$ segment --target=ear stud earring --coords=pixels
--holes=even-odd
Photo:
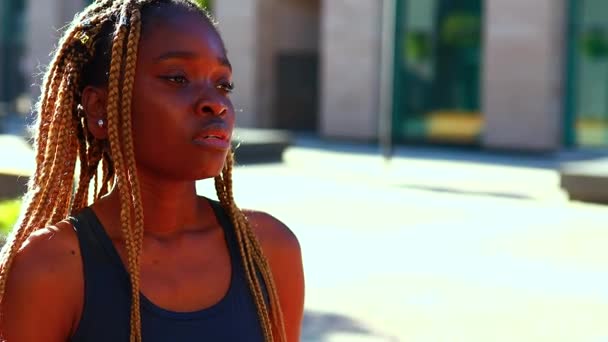
[[[99,119],[97,123],[97,124],[101,129],[104,125],[104,121],[103,119]]]

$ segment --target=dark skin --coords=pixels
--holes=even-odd
[[[220,173],[228,150],[215,141],[210,144],[193,142],[195,136],[210,129],[232,133],[236,116],[228,92],[232,73],[221,39],[215,30],[197,14],[177,10],[168,13],[152,27],[144,31],[139,47],[133,98],[132,118],[136,160],[144,212],[144,236],[140,278],[141,292],[158,306],[172,311],[185,312],[207,308],[220,301],[226,293],[230,283],[231,265],[222,230],[207,200],[196,195],[195,180],[214,177]],[[2,330],[8,341],[66,341],[78,326],[84,303],[84,282],[78,241],[70,223],[64,221],[33,233],[20,250],[11,269],[4,299]],[[267,257],[274,276],[284,317],[288,341],[298,341],[303,313],[304,285],[300,247],[296,238],[284,224],[264,212],[245,211]],[[126,255],[119,217],[120,207],[118,189],[91,205],[126,264]],[[98,139],[107,139],[106,127],[97,127],[97,121],[106,117],[107,88],[88,86],[83,93],[83,105],[88,116],[90,132]]]

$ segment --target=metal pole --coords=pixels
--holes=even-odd
[[[381,64],[379,114],[379,141],[383,156],[387,162],[391,159],[393,151],[392,131],[393,92],[394,70],[395,37],[396,13],[396,0],[382,0],[382,15],[381,19],[382,23],[381,58]]]

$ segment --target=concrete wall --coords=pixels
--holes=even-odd
[[[566,38],[565,0],[535,0],[533,5],[527,0],[486,0],[486,21],[483,85],[483,109],[486,121],[482,146],[490,148],[549,151],[561,148],[562,128],[565,50]]]
[[[319,22],[320,0],[274,0],[276,4],[275,11],[276,15],[274,19],[276,31],[277,47],[278,51],[298,51],[317,52],[319,44]]]
[[[381,1],[326,0],[322,3],[321,14],[321,130],[325,137],[343,137],[366,140],[376,138],[378,129],[378,108],[380,79],[381,15]]]
[[[215,15],[219,22],[219,28],[224,40],[233,69],[233,77],[236,87],[235,93],[231,96],[237,112],[237,126],[242,127],[259,127],[258,118],[256,92],[256,83],[257,53],[259,47],[256,41],[259,22],[257,14],[259,0],[222,0],[213,2]]]
[[[237,109],[243,109],[237,116],[237,124],[242,127],[272,127],[274,123],[274,105],[276,98],[276,84],[275,61],[277,54],[284,50],[313,50],[318,44],[318,15],[315,15],[315,2],[318,11],[318,0],[223,0],[214,2],[215,15],[219,21],[220,30],[228,50],[228,56],[233,66],[236,91],[233,96],[233,101]]]
[[[87,0],[55,0],[56,5],[58,8],[58,19],[60,23],[66,23],[71,21],[77,13],[84,9],[84,7],[90,2]],[[29,0],[32,1],[39,1],[37,0]]]
[[[259,23],[256,34],[256,44],[257,50],[256,59],[257,70],[255,84],[256,84],[255,95],[257,99],[256,106],[258,117],[258,126],[263,127],[272,127],[274,123],[273,115],[274,111],[273,105],[275,97],[276,89],[274,66],[274,60],[278,46],[277,36],[279,35],[278,28],[276,24],[277,16],[277,10],[280,0],[258,0],[257,14]]]
[[[381,32],[381,1],[339,0],[215,0],[214,8],[234,69],[234,78],[237,88],[233,98],[236,108],[242,110],[238,115],[238,125],[245,127],[273,126],[273,107],[276,92],[275,57],[282,52],[320,52],[320,129],[323,136],[368,140],[377,138]],[[560,147],[562,132],[561,124],[564,81],[565,21],[565,0],[536,0],[533,7],[527,0],[485,0],[485,50],[482,86],[483,110],[486,122],[483,146],[491,148],[511,148],[529,150],[552,150]],[[47,66],[49,55],[59,36],[58,32],[48,28],[60,29],[82,6],[83,0],[36,0],[36,6],[30,7],[27,17],[28,37],[27,57],[24,62],[28,75],[38,74]],[[38,96],[38,87],[32,87],[33,96]]]
[[[24,72],[28,75],[32,75],[32,83],[38,85],[35,87],[31,87],[30,95],[35,99],[40,95],[41,73],[46,70],[50,59],[49,53],[54,49],[62,33],[60,29],[64,27],[69,21],[71,21],[76,13],[84,8],[84,0],[28,0],[27,15],[26,14],[27,41],[26,56],[24,62]]]
[[[231,62],[234,68],[234,79],[237,88],[233,97],[233,101],[237,110],[243,112],[237,112],[238,125],[244,127],[258,126],[258,118],[256,108],[256,50],[256,37],[258,18],[255,14],[259,0],[223,0],[215,2],[214,7],[215,13],[220,22],[220,30],[224,38]],[[27,22],[27,51],[24,63],[26,73],[30,75],[39,75],[31,82],[40,85],[40,73],[45,70],[50,59],[49,53],[55,46],[61,34],[59,30],[74,17],[75,13],[84,8],[85,0],[29,0],[37,5],[28,7]],[[38,97],[40,93],[39,87],[31,87],[31,93],[34,98]]]
[[[319,47],[319,24],[320,0],[259,0],[257,13],[258,17],[257,45],[257,101],[258,125],[265,127],[274,127],[277,123],[277,115],[281,115],[275,107],[277,101],[278,91],[276,62],[280,53],[318,53]]]

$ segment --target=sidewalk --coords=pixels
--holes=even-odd
[[[284,221],[297,235],[302,247],[307,285],[306,314],[303,341],[480,341],[569,341],[579,342],[608,340],[608,252],[606,248],[608,207],[568,201],[559,187],[556,170],[550,168],[550,160],[512,165],[448,157],[435,159],[428,156],[399,156],[387,167],[380,157],[370,154],[365,148],[347,153],[330,149],[320,150],[297,144],[286,151],[284,164],[244,166],[235,170],[235,196],[240,206],[266,210]],[[213,196],[212,186],[203,182],[200,191]]]
[[[520,159],[510,156],[489,156],[479,152],[466,152],[437,149],[402,149],[389,161],[385,160],[374,148],[353,146],[348,152],[342,152],[336,148],[319,149],[297,146],[287,150],[284,156],[285,161],[294,168],[316,174],[332,175],[339,180],[362,181],[385,186],[418,189],[441,192],[447,192],[527,199],[537,199],[566,200],[566,195],[559,187],[558,162],[550,158],[535,159],[527,155]]]
[[[297,235],[302,248],[306,279],[306,310],[302,342],[446,341],[481,342],[489,341],[572,342],[608,341],[608,207],[569,201],[559,186],[557,169],[560,159],[504,156],[441,149],[413,148],[399,150],[388,165],[372,147],[317,142],[322,148],[297,142],[284,153],[284,163],[247,165],[234,169],[234,192],[239,206],[267,211],[285,222]],[[215,197],[213,182],[208,180],[196,184],[200,194]],[[17,148],[1,150],[18,156]]]

